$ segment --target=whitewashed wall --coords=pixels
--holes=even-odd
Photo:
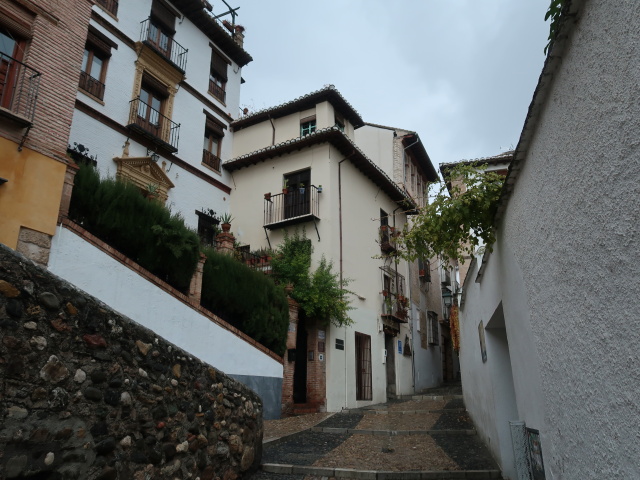
[[[283,371],[282,364],[184,304],[67,229],[59,227],[52,243],[49,270],[99,299],[111,307],[195,356],[234,377],[238,377],[255,389],[265,403],[265,410],[280,412],[280,396],[278,392],[281,387]],[[269,405],[267,399],[273,397],[273,389],[277,389],[275,405]],[[255,380],[247,382],[245,377],[250,377]],[[258,390],[259,385],[264,391]]]
[[[380,319],[382,303],[380,267],[383,261],[374,257],[380,254],[378,240],[379,213],[381,207],[390,214],[397,206],[348,161],[342,162],[343,267],[344,276],[354,281],[347,287],[363,299],[352,298],[354,326],[344,329],[330,328],[327,334],[327,410],[332,411],[386,401],[386,374],[383,362],[384,342]],[[324,186],[320,197],[319,241],[312,223],[305,223],[307,237],[312,241],[315,250],[313,260],[316,265],[322,254],[334,261],[334,271],[339,271],[340,234],[339,230],[338,177],[338,163],[345,157],[334,148],[325,143],[233,172],[232,210],[236,218],[232,224],[232,229],[242,243],[250,244],[253,249],[267,246],[263,224],[264,192],[280,193],[283,174],[311,167],[311,184]],[[355,331],[372,336],[373,400],[356,402],[355,397]],[[397,357],[397,389],[405,389],[410,382],[411,370],[410,357]],[[284,229],[269,231],[272,247],[276,247],[283,239]],[[335,349],[335,338],[344,339],[345,351]],[[408,325],[403,325],[400,337],[403,341],[408,331]],[[400,273],[406,276],[408,272],[404,261],[400,266]],[[397,223],[405,223],[402,214]],[[294,225],[288,231],[296,230]]]
[[[495,414],[501,405],[491,397],[491,389],[509,390],[507,372],[491,372],[491,359],[505,355],[487,345],[488,363],[479,362],[477,321],[489,319],[502,300],[518,416],[529,426],[541,430],[541,444],[547,479],[640,478],[640,445],[635,441],[640,407],[637,366],[640,331],[637,327],[638,295],[640,288],[640,232],[637,213],[640,209],[640,155],[637,145],[637,132],[640,128],[640,66],[636,60],[640,51],[640,3],[630,0],[620,0],[613,8],[610,2],[594,0],[577,3],[583,5],[552,83],[543,78],[550,92],[536,121],[526,159],[500,227],[497,248],[491,256],[481,283],[469,286],[463,319],[463,382],[466,402],[481,432],[496,437],[501,427]]]

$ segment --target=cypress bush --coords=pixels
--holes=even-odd
[[[208,259],[204,266],[201,305],[208,309],[279,355],[283,355],[286,347],[286,339],[289,322],[289,311],[287,298],[282,287],[277,286],[272,279],[260,272],[254,271],[230,256],[218,253],[213,248],[207,247],[202,250]]]
[[[199,258],[199,239],[196,233],[188,228],[179,214],[172,214],[164,204],[144,198],[139,188],[132,184],[113,179],[100,179],[97,169],[82,164],[75,178],[69,214],[71,218],[92,233],[113,247],[180,291],[187,291]]]

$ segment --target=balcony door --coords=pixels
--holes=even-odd
[[[310,169],[305,170],[289,174],[284,177],[288,188],[288,192],[285,196],[284,209],[284,218],[290,218],[310,214],[310,197],[311,193],[310,186]]]
[[[147,86],[143,86],[140,91],[140,101],[138,105],[138,121],[137,123],[147,131],[159,138],[162,138],[161,132],[162,130],[161,120],[162,116],[161,112],[164,99],[160,94]]]
[[[11,108],[13,93],[16,83],[19,66],[18,62],[21,58],[22,50],[21,42],[17,40],[6,30],[0,28],[0,106],[6,108]]]

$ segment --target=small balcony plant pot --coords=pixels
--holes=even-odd
[[[318,185],[317,190],[318,193],[322,193],[323,189],[322,185]]]
[[[269,192],[267,193],[265,193],[264,196],[265,200],[270,201],[271,199],[271,193]]]
[[[231,225],[230,223],[222,223],[221,225],[223,233],[228,233],[230,231]]]
[[[283,188],[282,191],[283,194],[288,194],[288,188]]]
[[[389,293],[387,290],[384,290],[381,292],[384,297],[387,297]]]

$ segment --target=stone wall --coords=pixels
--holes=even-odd
[[[191,478],[232,480],[256,469],[260,462],[262,434],[262,406],[259,396],[241,384],[186,353],[144,328],[27,260],[0,244],[0,461],[0,478],[77,479],[182,479]]]

